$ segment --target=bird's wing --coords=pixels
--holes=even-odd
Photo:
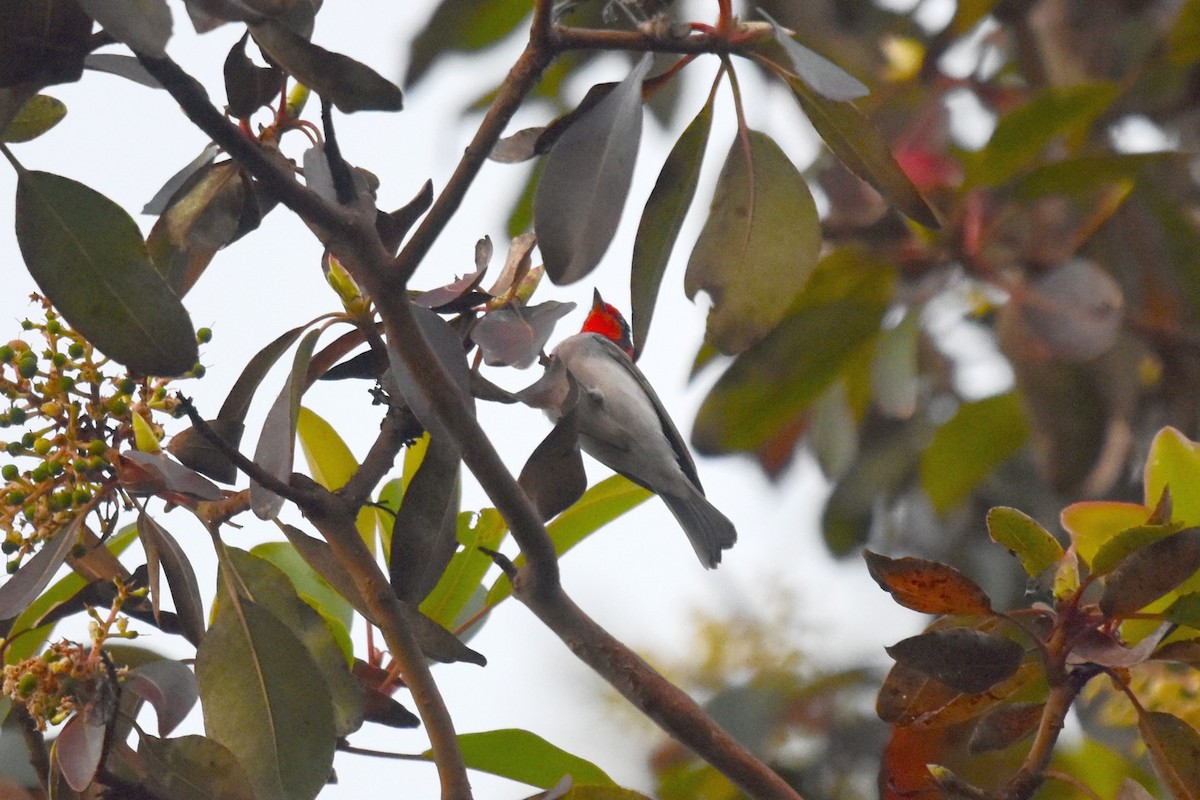
[[[590,334],[599,346],[609,349],[613,360],[620,364],[637,382],[651,402],[657,415],[663,432],[673,448],[676,460],[684,474],[703,495],[704,491],[693,459],[689,449],[653,388],[642,372],[618,345],[610,339],[598,334]]]

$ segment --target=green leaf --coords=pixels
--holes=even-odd
[[[707,320],[706,341],[725,353],[741,353],[764,338],[785,319],[816,265],[822,237],[816,208],[804,178],[775,142],[763,133],[748,130],[745,138],[735,139],[719,178],[708,218],[690,257],[685,276],[685,292],[690,299],[703,289],[714,301]]]
[[[1096,552],[1090,563],[1090,576],[1104,576],[1116,569],[1126,558],[1136,551],[1150,544],[1178,532],[1180,528],[1179,524],[1165,525],[1155,525],[1148,524],[1131,527],[1118,533],[1103,543]]]
[[[885,649],[898,663],[923,673],[953,689],[968,694],[979,694],[1014,675],[1020,666],[1024,653],[1022,646],[1015,641],[1000,635],[964,628],[952,628],[927,632],[903,640]]]
[[[344,441],[329,423],[308,408],[301,407],[297,421],[296,433],[311,474],[316,482],[327,489],[334,491],[342,487],[358,469],[359,464]],[[373,550],[377,510],[369,507],[364,507],[357,513],[356,526],[365,544]]]
[[[334,589],[326,580],[313,569],[291,542],[265,542],[250,549],[250,553],[271,563],[285,574],[293,585],[298,596],[323,615],[338,621],[346,630],[350,627],[353,616],[353,605]]]
[[[889,147],[871,120],[851,103],[825,98],[800,81],[790,77],[787,82],[814,128],[836,156],[849,170],[879,191],[886,201],[909,218],[932,230],[940,228],[938,217],[897,162]]]
[[[452,52],[473,52],[498,43],[511,33],[530,12],[529,0],[477,0],[468,4],[458,0],[442,0],[428,22],[412,42],[409,62],[404,84],[410,88],[422,79],[432,64],[444,54]]]
[[[1099,115],[1109,109],[1118,92],[1116,85],[1106,83],[1093,83],[1062,87],[1048,87],[1032,101],[1001,118],[980,159],[968,170],[965,183],[967,187],[1000,185],[1033,164],[1051,141],[1059,137],[1081,137]]]
[[[161,596],[158,581],[158,570],[160,566],[166,576],[183,637],[196,646],[203,637],[206,621],[198,582],[192,564],[179,544],[157,521],[143,512],[138,517],[137,528],[147,559],[150,589],[153,596],[154,610],[157,615]]]
[[[166,377],[184,374],[197,363],[198,353],[195,331],[183,305],[154,269],[135,223],[124,210],[104,196],[78,182],[48,173],[23,170],[19,172],[16,202],[16,235],[25,261],[34,280],[71,325],[106,355],[128,367],[132,372]]]
[[[1186,529],[1147,545],[1129,555],[1109,576],[1099,601],[1100,610],[1109,618],[1127,615],[1138,611],[1164,595],[1187,579],[1200,568],[1200,527]]]
[[[698,410],[691,441],[700,452],[712,454],[739,451],[755,451],[791,423],[831,385],[878,336],[881,318],[890,299],[895,274],[863,251],[850,248],[834,252],[823,261],[791,314],[759,343],[739,356],[719,379]]]
[[[1146,712],[1139,714],[1138,724],[1154,767],[1160,778],[1177,800],[1195,800],[1200,797],[1200,734],[1187,722],[1171,714],[1163,712]]]
[[[231,751],[211,738],[195,735],[166,739],[143,735],[138,740],[138,755],[146,771],[140,778],[166,796],[178,800],[255,800],[255,793],[245,769]]]
[[[4,653],[6,664],[14,664],[35,654],[49,638],[54,626],[50,624],[34,627],[49,612],[62,603],[68,601],[87,585],[87,579],[74,571],[59,580],[23,609],[14,621],[6,637],[9,644]],[[119,555],[137,539],[137,524],[131,524],[124,527],[106,541],[106,548],[114,555]]]
[[[256,42],[272,60],[299,82],[334,104],[341,112],[348,113],[364,110],[399,111],[403,106],[403,94],[399,88],[369,67],[347,56],[329,51],[308,41],[276,19],[267,19],[261,22],[251,23],[250,28]]]
[[[678,139],[665,161],[643,212],[633,247],[631,278],[631,304],[632,332],[636,358],[644,348],[662,279],[682,225],[694,198],[712,123],[714,95],[710,95],[704,106]]]
[[[615,233],[631,184],[642,128],[642,83],[653,60],[647,55],[642,58],[628,76],[597,103],[578,116],[560,136],[545,159],[545,165],[535,193],[533,208],[534,225],[547,276],[556,284],[569,284],[585,277],[599,264]]]
[[[609,786],[616,786],[615,782],[597,766],[565,751],[533,733],[518,729],[503,729],[492,731],[459,735],[458,740],[467,767],[497,775],[544,789],[551,789],[565,776],[570,776],[574,784]],[[426,750],[425,757],[432,760],[432,752]]]
[[[324,678],[304,645],[279,618],[258,604],[246,600],[234,601],[223,593],[213,623],[197,651],[196,672],[199,680],[206,734],[236,754],[253,785],[255,800],[303,800],[314,797],[324,788],[332,766],[336,737],[332,702],[324,690]]]
[[[1029,577],[1036,577],[1063,558],[1064,551],[1060,543],[1035,520],[1016,509],[1005,507],[995,507],[988,512],[987,523],[989,534],[996,543],[1006,548],[1020,559],[1023,568]]]
[[[0,133],[0,141],[8,143],[18,143],[28,141],[40,136],[58,124],[66,116],[67,108],[61,101],[47,95],[36,95],[25,102],[12,120]]]
[[[929,447],[922,455],[920,467],[920,482],[937,512],[944,513],[959,505],[995,468],[1009,459],[1021,448],[1028,436],[1025,413],[1016,394],[1010,392],[976,401],[963,403],[951,419],[938,428]]]
[[[458,518],[458,541],[461,547],[451,560],[438,583],[420,605],[420,612],[452,631],[464,621],[461,617],[493,562],[489,556],[481,551],[480,546],[497,551],[507,532],[507,526],[502,516],[494,509],[488,508],[476,515],[464,511]]]
[[[1018,181],[1014,188],[1017,195],[1024,199],[1033,199],[1050,195],[1068,194],[1077,197],[1083,197],[1115,184],[1138,182],[1151,168],[1170,168],[1181,164],[1181,152],[1156,152],[1152,153],[1125,153],[1082,156],[1040,165]]]
[[[614,475],[598,483],[585,492],[582,498],[546,526],[557,555],[561,556],[573,547],[604,526],[653,496],[650,492],[620,475]],[[501,574],[488,592],[485,605],[491,609],[512,594],[512,587],[507,577]],[[519,567],[525,563],[524,556],[518,556],[513,563]]]
[[[246,590],[254,603],[269,613],[290,630],[303,645],[322,677],[321,690],[331,700],[336,733],[341,736],[351,733],[361,725],[363,710],[363,698],[360,684],[350,671],[351,660],[346,659],[325,618],[299,597],[295,587],[285,573],[267,560],[238,549],[227,548],[228,562],[221,567],[232,566],[236,571],[235,581]],[[219,603],[227,603],[228,595],[222,594]]]
[[[1200,447],[1174,428],[1166,427],[1159,431],[1152,443],[1146,460],[1144,496],[1148,505],[1155,503],[1165,488],[1170,488],[1173,502],[1172,519],[1189,524],[1200,524]]]
[[[1163,613],[1164,618],[1169,621],[1181,625],[1185,625],[1192,628],[1200,629],[1200,592],[1193,592],[1178,597]]]

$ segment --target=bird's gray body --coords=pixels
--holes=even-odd
[[[578,386],[577,417],[580,448],[605,465],[660,496],[686,532],[702,564],[711,569],[721,561],[721,552],[736,543],[736,531],[732,522],[705,498],[694,463],[687,447],[650,384],[626,353],[611,340],[597,333],[580,333],[563,340],[553,351],[547,373],[551,390],[540,405],[555,422],[561,415],[569,388],[562,368],[569,372]]]

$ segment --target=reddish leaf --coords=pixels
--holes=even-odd
[[[871,577],[901,605],[923,613],[940,614],[983,615],[992,613],[990,598],[979,586],[953,567],[935,562],[916,558],[894,559],[865,550],[864,555]]]
[[[1187,529],[1141,548],[1128,557],[1109,576],[1098,604],[1107,617],[1117,617],[1136,612],[1176,587],[1200,568],[1200,527]]]
[[[1200,734],[1184,720],[1166,712],[1148,712],[1139,714],[1138,725],[1151,759],[1160,778],[1177,800],[1195,800],[1200,797]]]
[[[1026,663],[1009,678],[980,693],[963,693],[951,688],[921,672],[900,664],[894,665],[884,682],[877,699],[876,710],[881,719],[894,725],[927,728],[953,725],[973,719],[1002,703],[1006,698],[1044,675],[1042,668],[1034,663]]]
[[[471,338],[479,345],[484,357],[484,363],[490,366],[514,366],[521,369],[531,366],[537,359],[552,334],[557,321],[575,308],[575,303],[567,302],[548,301],[537,305],[526,307],[510,305],[492,311],[482,316],[472,329]]]
[[[118,467],[122,483],[128,491],[135,493],[170,495],[176,501],[191,507],[197,501],[212,501],[222,499],[221,489],[210,481],[164,454],[132,450],[120,454],[120,463]]]
[[[896,661],[930,676],[952,688],[968,694],[980,693],[1013,675],[1019,667],[1024,654],[1024,648],[1014,640],[998,635],[965,628],[931,631],[905,639],[885,649]]]
[[[1070,665],[1089,663],[1112,668],[1128,668],[1146,661],[1158,645],[1171,631],[1171,625],[1164,624],[1151,634],[1144,637],[1134,647],[1129,647],[1110,634],[1094,629],[1087,630],[1075,641],[1067,660]]]
[[[178,661],[164,659],[148,662],[130,670],[125,679],[123,686],[151,704],[156,711],[160,735],[165,736],[171,733],[193,708],[199,697],[198,683],[193,671]]]
[[[83,792],[91,783],[99,767],[103,752],[106,733],[105,719],[89,704],[80,709],[64,726],[54,745],[53,752],[59,768],[68,785],[77,792]]]

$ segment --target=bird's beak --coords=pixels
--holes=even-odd
[[[594,288],[593,304],[592,309],[594,311],[599,311],[603,310],[605,304],[603,299],[598,290]]]

